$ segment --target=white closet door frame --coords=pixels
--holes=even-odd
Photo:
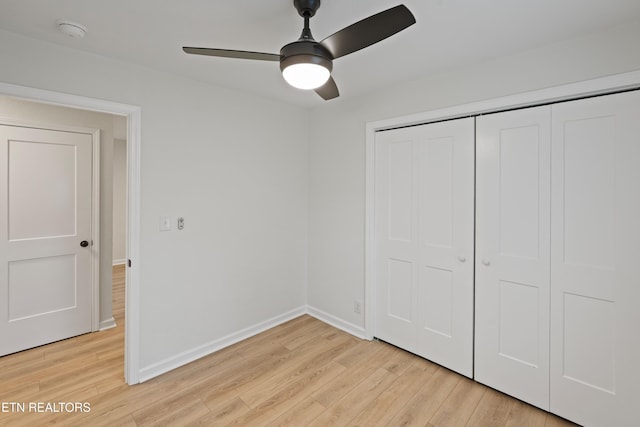
[[[375,332],[375,312],[376,266],[375,253],[376,249],[375,226],[375,133],[380,130],[427,123],[449,119],[459,118],[516,108],[520,108],[582,97],[640,88],[640,71],[635,71],[615,75],[508,96],[446,108],[366,123],[365,134],[365,172],[366,176],[365,209],[365,279],[364,336],[369,340],[373,339]]]

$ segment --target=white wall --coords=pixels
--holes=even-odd
[[[127,212],[126,207],[127,186],[126,179],[127,172],[126,167],[127,166],[126,159],[127,150],[126,141],[122,139],[114,139],[113,144],[113,218],[112,261],[114,265],[126,263],[126,216]]]
[[[142,118],[141,165],[141,259],[135,260],[140,268],[140,366],[142,370],[305,304],[307,229],[308,113],[304,110],[237,91],[214,87],[190,80],[0,31],[0,81],[140,106]],[[159,218],[163,215],[185,218],[185,230],[159,232]]]
[[[359,316],[353,312],[353,299],[364,300],[364,247],[365,189],[365,123],[457,105],[624,72],[640,69],[640,22],[515,55],[424,77],[418,80],[399,84],[358,99],[334,101],[313,110],[309,154],[310,161],[308,302],[310,306],[336,317],[358,329],[364,326],[364,309]]]
[[[113,119],[112,115],[25,101],[4,96],[0,96],[0,117],[6,118],[22,122],[38,124],[66,125],[101,130],[100,144],[100,259],[101,265],[107,268],[100,268],[100,324],[112,324],[112,272],[111,268],[112,238],[112,170],[114,141],[113,136]]]
[[[141,257],[138,261],[141,275],[141,344],[140,367],[144,369],[288,311],[308,304],[357,327],[363,326],[363,317],[353,313],[353,299],[364,300],[364,131],[366,122],[633,70],[640,69],[640,52],[635,44],[640,37],[640,25],[630,25],[544,48],[430,76],[356,99],[337,99],[311,112],[237,91],[214,87],[186,79],[0,31],[0,81],[142,106],[141,180]],[[173,219],[174,231],[159,232],[159,217],[165,215]],[[185,217],[185,231],[175,231],[176,217]]]

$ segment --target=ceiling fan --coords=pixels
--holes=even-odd
[[[416,22],[413,15],[405,5],[399,5],[359,21],[333,34],[319,42],[315,41],[310,30],[309,21],[320,7],[320,0],[293,0],[294,5],[300,16],[304,18],[304,28],[299,39],[282,47],[279,54],[234,50],[193,47],[183,47],[183,51],[190,54],[269,61],[278,61],[285,80],[291,85],[300,89],[315,90],[323,99],[328,100],[338,97],[339,93],[337,86],[331,75],[333,60],[362,49],[385,39],[403,30]]]

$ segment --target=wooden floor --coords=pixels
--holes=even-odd
[[[434,364],[384,343],[360,340],[308,316],[303,316],[145,383],[129,387],[123,382],[124,267],[114,267],[114,316],[118,325],[115,329],[82,336],[0,358],[0,425],[21,426],[59,425],[94,426],[210,425],[263,426],[269,425],[314,426],[340,425],[363,426],[569,426],[573,424],[481,385]],[[51,403],[66,402],[88,403],[91,412],[52,413],[64,406],[50,407],[48,412],[29,412],[29,402]],[[11,402],[25,404],[25,413],[14,407],[11,412]]]

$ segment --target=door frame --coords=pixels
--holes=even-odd
[[[91,259],[91,277],[92,307],[91,333],[100,330],[100,247],[100,149],[101,145],[100,136],[100,129],[87,128],[74,126],[45,124],[37,122],[18,120],[0,116],[0,124],[4,125],[44,130],[59,131],[84,134],[90,135],[92,139],[92,174],[91,178],[92,182],[91,191],[91,232],[90,237],[92,244]]]
[[[365,338],[371,340],[375,337],[376,327],[375,306],[376,308],[375,209],[375,133],[379,131],[466,117],[575,99],[640,88],[640,70],[609,76],[506,96],[424,112],[382,120],[367,122],[365,126],[365,280],[364,292],[365,302],[364,333]]]
[[[127,117],[127,229],[126,256],[133,264],[126,270],[125,309],[125,349],[124,371],[125,381],[131,385],[139,383],[140,325],[139,309],[140,305],[140,155],[141,133],[141,106],[118,103],[110,101],[0,82],[0,94],[20,98],[25,100],[104,113]]]

